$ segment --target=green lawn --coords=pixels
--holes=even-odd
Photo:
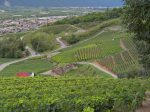
[[[42,59],[31,59],[29,60],[28,60],[14,64],[7,67],[1,72],[0,73],[1,76],[14,76],[19,72],[31,72],[40,73],[48,70],[52,68],[53,66],[54,65],[50,62],[48,61],[50,60]]]
[[[7,62],[14,61],[16,59],[4,58],[0,58],[0,64],[6,63]]]

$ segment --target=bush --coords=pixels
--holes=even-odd
[[[147,71],[143,69],[144,70],[134,70],[127,73],[119,74],[118,77],[121,78],[130,78],[128,79],[133,78],[140,77],[144,78],[148,78],[150,76],[148,72]]]
[[[78,37],[74,35],[71,35],[64,38],[69,44],[74,44],[78,42],[79,40],[79,38]]]
[[[27,56],[28,54],[28,53],[25,49],[26,43],[19,39],[13,38],[10,38],[6,39],[2,39],[0,42],[0,57],[3,58],[20,58],[24,56]]]
[[[52,50],[54,48],[55,42],[53,38],[53,35],[49,35],[45,33],[41,32],[39,32],[34,35],[33,36],[31,39],[31,44],[34,50],[38,51],[39,52],[43,52],[48,50]]]

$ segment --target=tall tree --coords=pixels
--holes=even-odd
[[[137,46],[137,48],[139,53],[140,61],[143,65],[146,71],[150,71],[150,0],[125,0],[126,9],[125,12],[124,20],[130,32],[134,33],[134,40]]]

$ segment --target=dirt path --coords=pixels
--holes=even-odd
[[[107,31],[103,30],[102,31],[98,33],[92,37],[84,40],[78,43],[79,44],[83,43],[90,40],[95,38],[105,32]]]
[[[113,27],[108,27],[109,30],[115,31],[122,30],[122,26],[111,26]]]
[[[124,44],[122,39],[120,39],[120,46],[123,50],[128,51],[128,50]]]
[[[30,52],[31,56],[40,55],[39,53],[38,53],[28,46],[26,46],[26,49]]]
[[[146,92],[146,96],[145,101],[143,101],[142,105],[134,112],[150,112],[150,92]]]
[[[110,75],[114,78],[117,79],[115,78],[119,78],[115,75],[117,74],[112,73],[109,71],[98,65],[94,63],[86,62],[77,62],[77,64],[86,65],[91,65],[98,69],[99,70],[104,72]]]
[[[72,27],[79,30],[82,29],[78,27],[73,25],[69,25]]]
[[[60,44],[60,48],[62,48],[62,49],[67,47],[67,46],[62,40],[61,41],[62,37],[58,37],[57,39],[56,37],[56,41]]]
[[[78,30],[73,34],[83,33],[81,32],[86,32],[86,30],[82,28],[72,25],[69,25],[72,27],[76,29]]]

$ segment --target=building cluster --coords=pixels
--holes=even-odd
[[[65,18],[67,16],[53,16],[49,17],[42,17],[30,18],[14,19],[4,20],[0,20],[0,35],[8,33],[24,32],[27,31],[39,28],[41,26],[54,22],[61,19]]]

